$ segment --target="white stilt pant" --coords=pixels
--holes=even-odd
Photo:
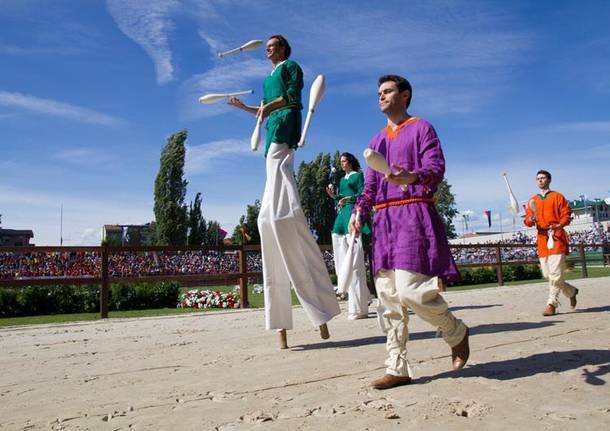
[[[315,328],[341,313],[322,254],[309,229],[301,207],[294,174],[294,151],[284,144],[271,143],[266,160],[266,184],[258,220],[258,225],[261,242],[263,266],[266,329],[289,329],[293,328],[290,285],[292,284],[302,307]]]
[[[363,318],[368,316],[368,311],[369,291],[367,286],[366,273],[366,269],[364,259],[364,252],[362,244],[362,238],[358,237],[354,246],[354,252],[356,255],[354,272],[348,292],[348,319],[356,319]],[[349,235],[339,235],[333,233],[332,238],[334,261],[337,277],[341,277],[339,269],[347,257]]]

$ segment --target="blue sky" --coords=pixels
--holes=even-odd
[[[153,220],[153,184],[158,168],[160,150],[169,135],[185,127],[189,132],[187,159],[188,200],[202,192],[204,216],[231,230],[249,203],[262,196],[265,164],[261,153],[252,153],[248,145],[255,118],[222,104],[201,106],[196,99],[204,93],[253,89],[256,93],[244,101],[256,105],[261,95],[261,81],[271,69],[262,49],[219,60],[214,53],[277,33],[285,34],[293,48],[293,57],[305,70],[306,91],[316,74],[326,74],[328,88],[314,119],[305,149],[297,151],[297,161],[310,160],[319,152],[349,151],[358,155],[386,122],[376,103],[376,78],[384,73],[405,75],[415,88],[410,113],[427,119],[437,128],[447,159],[447,176],[461,211],[472,211],[472,228],[485,225],[483,210],[504,214],[504,226],[511,223],[506,206],[510,204],[501,173],[507,171],[516,196],[523,201],[536,192],[534,174],[541,167],[554,173],[553,187],[572,199],[583,193],[592,198],[606,198],[610,193],[610,1],[464,1],[304,2],[173,0],[1,0],[0,5],[0,208],[3,228],[33,229],[37,246],[59,244],[60,204],[64,207],[64,245],[98,244],[102,224],[137,224]]]

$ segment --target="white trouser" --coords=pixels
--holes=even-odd
[[[369,291],[367,286],[366,273],[366,269],[364,259],[364,252],[361,237],[358,237],[354,245],[355,261],[356,263],[353,276],[348,292],[348,319],[358,319],[368,316],[368,311]],[[335,269],[338,278],[340,276],[339,269],[347,257],[349,235],[340,235],[332,233],[332,240]]]
[[[547,303],[555,307],[559,306],[559,296],[560,290],[566,297],[571,298],[576,294],[576,288],[570,284],[564,281],[565,254],[555,254],[539,258],[543,276],[549,280],[549,295]]]
[[[261,241],[263,268],[266,329],[293,329],[290,284],[294,287],[298,298],[304,310],[314,326],[318,327],[340,313],[340,309],[319,247],[313,238],[302,210],[293,173],[294,159],[294,150],[283,144],[271,143],[266,160],[266,183],[258,220],[258,225]]]
[[[377,274],[375,280],[376,287],[379,298],[384,308],[383,317],[384,323],[387,330],[387,341],[386,345],[388,356],[386,363],[386,373],[398,376],[411,376],[407,355],[406,344],[408,340],[408,308],[410,307],[416,315],[440,329],[444,339],[449,346],[453,347],[460,343],[466,334],[466,327],[462,321],[454,317],[448,309],[448,305],[439,293],[437,278],[406,270],[390,270],[382,269]]]

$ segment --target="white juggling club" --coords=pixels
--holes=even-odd
[[[548,250],[550,250],[554,248],[554,241],[553,237],[554,231],[553,229],[548,229],[548,233],[547,246]]]
[[[247,90],[245,91],[236,92],[230,93],[217,93],[207,94],[199,98],[199,102],[203,104],[210,104],[218,102],[222,100],[230,97],[243,95],[252,94],[254,90]]]
[[[318,75],[312,84],[310,89],[309,104],[307,115],[301,135],[301,138],[298,144],[299,147],[303,147],[305,143],[305,139],[310,125],[313,113],[317,108],[321,99],[324,94],[325,90],[325,75]]]
[[[250,142],[252,151],[257,151],[260,145],[260,130],[263,119],[262,115],[257,115],[257,119],[255,127],[251,136],[251,140]],[[264,106],[263,105],[263,101],[261,101],[260,107]]]
[[[380,153],[369,148],[368,148],[363,151],[363,156],[365,159],[368,166],[375,171],[379,172],[385,175],[391,175],[392,172],[384,156]],[[408,186],[403,184],[400,187],[402,191],[407,191]]]
[[[262,41],[260,40],[252,40],[248,42],[237,48],[231,49],[227,51],[221,52],[217,54],[219,58],[224,58],[225,56],[244,51],[251,51],[256,49],[262,45]]]
[[[520,213],[519,212],[519,207],[518,202],[513,192],[508,180],[507,175],[506,173],[502,173],[508,190],[510,201],[511,210],[515,216]]]

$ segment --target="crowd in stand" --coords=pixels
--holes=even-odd
[[[180,252],[124,252],[111,254],[109,261],[109,276],[120,277],[154,275],[207,274],[239,273],[239,261],[237,252],[201,251],[184,251]],[[11,252],[0,252],[0,279],[19,279],[41,277],[99,277],[101,270],[101,255],[96,252],[29,252],[25,253]],[[523,245],[525,247],[502,247],[501,252],[503,261],[537,261],[536,247],[530,247],[535,243],[535,239],[517,231],[509,238],[504,239],[499,243]],[[483,247],[461,248],[453,247],[452,252],[457,264],[469,264],[492,263],[497,261],[496,249]],[[596,226],[588,230],[570,233],[571,244],[588,243],[610,243],[610,233],[604,231],[601,226]],[[247,272],[262,272],[261,256],[259,252],[247,252]],[[329,271],[334,272],[333,253],[324,249],[323,258]],[[588,251],[602,251],[599,249],[587,248]]]
[[[45,252],[30,252],[26,253],[0,252],[0,279],[13,278],[54,277],[79,277],[94,276],[99,274],[100,262],[99,254],[86,252],[71,253]]]

